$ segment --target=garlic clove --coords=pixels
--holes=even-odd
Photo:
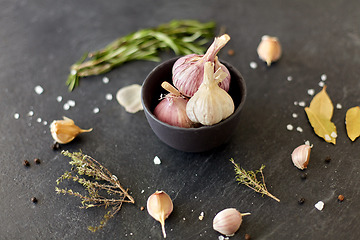
[[[265,34],[262,38],[260,43],[257,49],[257,53],[258,53],[260,59],[266,62],[268,66],[269,66],[280,58],[282,53],[282,49],[280,44],[278,38],[269,36]]]
[[[116,95],[116,98],[119,103],[119,104],[123,106],[127,112],[131,113],[135,113],[141,110],[143,110],[143,107],[141,101],[141,85],[137,84],[133,84],[119,89]]]
[[[200,123],[204,125],[213,125],[228,117],[233,113],[235,108],[234,103],[230,95],[224,90],[219,87],[218,83],[222,81],[227,74],[220,68],[213,74],[214,64],[215,63],[207,62],[204,65],[204,76],[203,81],[198,90],[194,95],[188,102],[186,107],[186,111],[187,115],[192,122],[196,123]]]
[[[50,125],[50,129],[53,139],[57,142],[61,144],[65,144],[70,142],[79,134],[83,132],[88,132],[92,131],[92,128],[88,129],[89,130],[82,129],[75,125],[74,121],[71,119],[64,116],[62,120],[54,120]]]
[[[173,126],[188,128],[192,127],[194,125],[188,117],[186,113],[186,107],[188,100],[180,94],[180,92],[170,84],[167,82],[163,82],[161,86],[165,89],[170,92],[170,93],[165,96],[155,108],[153,114],[161,121],[165,123],[169,124]]]
[[[214,72],[220,67],[224,69],[224,72],[226,67],[220,63],[217,59],[217,54],[227,43],[230,39],[230,37],[227,33],[223,35],[215,38],[213,43],[208,49],[204,55],[191,54],[180,58],[175,62],[172,69],[173,81],[174,86],[184,95],[188,97],[192,97],[198,89],[202,82],[204,73],[204,64],[209,61],[215,63],[217,60],[217,67]],[[229,73],[228,76],[220,83],[220,87],[227,91],[229,90],[230,83],[231,77]]]
[[[157,191],[154,193],[148,198],[147,203],[147,210],[150,216],[151,216],[156,220],[160,222],[162,227],[162,231],[164,238],[166,238],[165,225],[165,221],[172,212],[173,210],[173,204],[171,199],[168,194],[167,194],[163,191]]]
[[[240,227],[240,226],[242,222],[242,216],[249,215],[251,214],[249,213],[242,214],[234,208],[227,208],[217,213],[213,220],[213,229],[218,232],[224,235],[229,236],[233,236]]]
[[[294,149],[291,155],[292,161],[294,165],[298,168],[302,170],[307,168],[309,162],[311,149],[313,147],[306,144],[302,145],[301,145]]]

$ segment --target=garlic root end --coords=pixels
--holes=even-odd
[[[165,224],[162,222],[161,223],[162,230],[163,236],[165,239],[166,237]]]

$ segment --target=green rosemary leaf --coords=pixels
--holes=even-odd
[[[82,77],[101,74],[109,71],[115,67],[119,66],[126,62],[136,60],[161,61],[157,53],[162,50],[172,49],[176,55],[187,55],[192,53],[203,54],[205,49],[202,46],[208,42],[213,36],[213,31],[215,27],[215,22],[202,23],[195,20],[174,20],[168,23],[159,25],[158,27],[150,29],[142,29],[119,38],[115,40],[102,49],[86,54],[77,62],[71,66],[71,72],[67,79],[66,84],[71,92],[79,83],[79,79]],[[87,57],[89,60],[85,61]]]

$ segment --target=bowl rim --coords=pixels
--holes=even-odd
[[[240,76],[239,82],[243,89],[243,93],[241,97],[241,100],[238,106],[232,114],[227,118],[213,125],[202,126],[194,128],[185,128],[171,125],[160,120],[150,111],[144,102],[144,86],[148,81],[149,77],[157,70],[170,62],[175,61],[181,57],[175,57],[162,62],[158,65],[148,74],[143,82],[141,92],[141,100],[144,110],[149,116],[159,124],[174,130],[179,130],[187,132],[192,132],[205,131],[209,129],[217,128],[220,124],[221,125],[225,124],[235,118],[237,114],[241,111],[245,103],[247,95],[247,90],[245,80],[241,74],[234,66],[230,64],[226,61],[219,59],[221,63],[225,64],[229,71],[229,72],[233,71],[236,75]]]

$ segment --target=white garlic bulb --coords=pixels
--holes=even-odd
[[[153,218],[161,223],[163,235],[165,239],[166,238],[165,225],[165,221],[172,212],[173,210],[173,204],[171,199],[168,194],[167,194],[163,191],[157,191],[154,193],[148,198],[147,203],[147,210],[150,216],[154,217]]]
[[[184,97],[171,85],[167,82],[163,82],[161,86],[165,89],[170,92],[170,93],[165,96],[155,108],[153,113],[160,121],[164,122],[173,126],[188,128],[192,127],[193,125],[192,121],[188,117],[186,113],[186,107],[188,100]]]
[[[249,213],[242,214],[234,208],[227,208],[217,213],[213,220],[213,229],[224,235],[229,236],[233,236],[240,227],[240,226],[242,222],[242,216],[249,215],[251,214]]]
[[[72,119],[63,116],[63,120],[54,120],[50,125],[50,129],[53,139],[57,142],[61,144],[65,144],[70,142],[79,134],[83,132],[88,132],[92,131],[92,128],[88,129],[89,130],[82,129],[77,126]]]
[[[257,49],[257,53],[258,53],[260,59],[266,62],[268,66],[269,66],[280,58],[282,53],[282,49],[280,44],[278,38],[269,36],[265,34],[262,38],[260,43]]]
[[[216,67],[213,72],[220,68],[229,75],[220,83],[220,87],[227,91],[229,90],[230,83],[231,77],[226,67],[218,61],[217,54],[226,44],[230,39],[230,35],[224,34],[223,36],[217,37],[204,55],[191,54],[180,58],[175,62],[172,69],[173,79],[173,83],[176,88],[184,95],[188,97],[192,97],[198,89],[201,84],[203,80],[204,70],[204,64],[209,61],[213,63],[216,63]]]
[[[306,145],[308,144],[303,144],[294,149],[291,155],[292,161],[294,165],[298,168],[302,170],[307,168],[309,162],[310,154],[312,146]]]
[[[219,87],[218,84],[220,82],[226,77],[227,73],[223,72],[220,67],[215,73],[213,71],[214,67],[214,63],[210,62],[206,62],[204,65],[204,74],[203,81],[198,90],[188,102],[186,108],[186,112],[188,116],[191,121],[196,123],[200,123],[204,125],[211,125],[215,124],[228,117],[233,113],[235,108],[234,103],[230,95],[224,90]]]

